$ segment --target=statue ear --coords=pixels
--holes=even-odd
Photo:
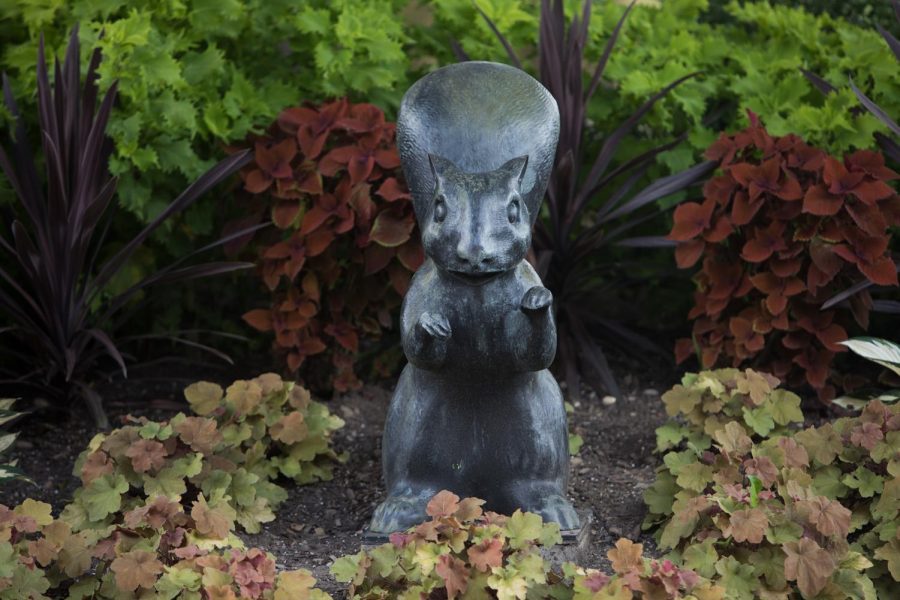
[[[434,180],[437,182],[444,178],[446,174],[455,168],[452,162],[437,155],[428,153],[428,158]]]
[[[516,180],[517,187],[520,186],[525,176],[528,164],[528,156],[524,155],[510,160],[503,164],[498,170],[506,173],[509,178],[515,178]]]

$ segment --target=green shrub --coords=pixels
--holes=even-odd
[[[859,27],[826,14],[812,15],[801,9],[764,2],[729,2],[726,8],[731,18],[725,23],[711,24],[700,19],[714,3],[707,0],[665,0],[658,8],[648,5],[633,8],[604,74],[604,81],[588,112],[598,131],[620,120],[653,93],[682,76],[699,71],[704,76],[684,83],[655,105],[639,130],[644,139],[632,142],[632,153],[670,139],[675,134],[687,132],[688,144],[660,156],[664,172],[675,172],[693,164],[719,131],[746,127],[745,110],[749,109],[763,117],[774,136],[795,133],[830,152],[840,154],[852,148],[874,148],[873,132],[884,130],[874,116],[851,110],[859,105],[848,85],[849,76],[891,115],[900,110],[900,78],[889,50],[875,29]],[[493,41],[491,31],[477,22],[471,3],[460,1],[442,3],[434,9],[435,22],[447,36],[458,39],[462,48],[474,59],[506,60],[502,45]],[[527,68],[534,68],[537,19],[536,2],[528,0],[483,1],[477,2],[495,22],[514,48],[524,50]],[[595,26],[591,28],[588,56],[597,56],[625,9],[621,3],[603,2],[596,5]],[[800,68],[813,71],[842,88],[826,99],[804,79]]]
[[[71,2],[13,2],[6,7],[2,64],[25,98],[35,97],[36,82],[31,72],[39,34],[43,32],[51,49],[61,48],[67,31],[79,21],[82,44],[102,49],[105,59],[99,70],[101,92],[119,80],[119,103],[111,118],[110,131],[117,148],[109,167],[118,178],[123,206],[146,221],[161,211],[171,193],[204,171],[223,153],[219,145],[243,139],[248,133],[267,125],[282,108],[301,101],[349,94],[394,107],[407,84],[408,58],[402,47],[406,37],[398,17],[401,0],[316,0],[299,4],[285,0],[250,0],[163,2],[136,0],[109,3],[75,0]],[[181,229],[188,235],[209,235],[215,204],[204,203],[188,216]]]
[[[804,597],[876,598],[894,597],[900,589],[900,538],[898,534],[900,507],[900,406],[888,407],[875,400],[861,414],[800,431],[787,427],[799,420],[793,395],[778,395],[772,378],[758,373],[726,369],[687,375],[684,382],[663,396],[670,414],[687,420],[680,425],[667,424],[656,431],[658,448],[666,453],[654,484],[644,493],[649,510],[644,527],[657,527],[661,547],[674,550],[670,557],[705,576],[718,575],[735,598],[751,598],[760,591],[757,582],[763,581],[767,592],[776,594],[798,589]],[[718,420],[709,435],[709,418],[699,419],[703,405],[738,418],[729,422]],[[775,427],[756,427],[763,418]],[[753,401],[752,388],[762,403]],[[748,421],[748,412],[758,412]]]
[[[608,554],[614,573],[611,577],[595,569],[584,569],[571,563],[563,564],[562,573],[553,572],[540,550],[561,542],[559,527],[554,523],[543,523],[539,515],[517,511],[509,517],[482,511],[484,501],[474,498],[462,499],[446,490],[438,493],[428,504],[427,511],[431,519],[404,533],[392,533],[389,542],[371,550],[340,558],[332,564],[331,570],[336,579],[349,584],[348,598],[363,600],[391,598],[446,598],[514,600],[539,599],[624,599],[638,598],[722,600],[725,591],[688,570],[678,568],[670,561],[649,560],[642,557],[643,546],[622,538]]]

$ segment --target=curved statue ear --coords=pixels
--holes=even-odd
[[[437,155],[428,153],[428,158],[434,180],[437,182],[444,178],[450,171],[456,169],[452,162]]]
[[[521,186],[521,185],[526,173],[528,164],[528,155],[517,157],[508,161],[501,166],[498,171],[505,173],[510,179],[515,178],[517,187]]]

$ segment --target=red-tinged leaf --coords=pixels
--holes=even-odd
[[[888,181],[900,178],[898,174],[889,168],[885,166],[885,156],[879,152],[868,150],[859,150],[845,157],[845,161],[849,168],[854,171],[862,171],[867,174],[876,179]]]
[[[273,322],[272,313],[270,310],[262,309],[254,309],[249,311],[242,316],[242,319],[252,327],[262,332],[273,331]]]
[[[132,443],[125,451],[125,456],[131,459],[132,466],[137,473],[144,473],[150,471],[157,471],[165,465],[167,453],[163,444],[155,440],[139,439]]]
[[[802,264],[802,260],[798,257],[787,259],[774,259],[770,261],[769,266],[773,274],[781,278],[787,278],[797,275],[800,271]]]
[[[747,241],[743,247],[741,255],[744,260],[754,263],[759,263],[771,257],[774,252],[783,250],[787,247],[783,237],[784,223],[779,221],[774,221],[767,229],[755,228],[753,238]]]
[[[411,275],[410,271],[400,265],[392,264],[388,268],[388,274],[393,288],[401,297],[406,295],[410,285]]]
[[[300,233],[305,235],[315,231],[324,224],[327,219],[335,214],[334,210],[330,210],[322,207],[318,202],[308,210],[304,215],[300,229]]]
[[[845,329],[839,325],[833,323],[823,329],[815,331],[815,335],[824,346],[829,350],[836,353],[845,351],[848,349],[840,343],[850,338]]]
[[[695,349],[693,341],[689,338],[682,338],[676,341],[675,350],[675,355],[676,363],[680,364],[689,358],[695,355]]]
[[[831,157],[826,157],[823,172],[823,178],[828,187],[828,191],[832,194],[837,195],[842,195],[850,192],[865,178],[865,174],[861,172],[850,173],[842,162],[835,158]]]
[[[279,229],[287,229],[293,226],[295,220],[299,214],[300,210],[299,202],[295,200],[276,202],[272,210],[272,221]]]
[[[390,170],[398,168],[400,165],[400,159],[396,147],[392,147],[388,149],[380,149],[375,151],[374,156],[376,162],[381,168]]]
[[[451,600],[455,599],[458,595],[466,592],[469,578],[469,569],[465,562],[457,558],[444,554],[439,557],[435,567],[435,571],[444,581],[448,599]]]
[[[370,185],[366,184],[361,184],[353,188],[349,198],[349,204],[356,215],[355,222],[362,228],[367,227],[371,222],[377,209],[376,205],[372,200],[370,194]]]
[[[809,511],[809,521],[814,524],[817,530],[825,536],[833,536],[845,539],[849,531],[851,516],[851,511],[843,506],[840,502],[819,496],[812,498],[801,508]]]
[[[297,154],[297,145],[293,139],[287,138],[277,143],[271,144],[257,143],[255,146],[255,159],[257,164],[261,170],[273,178],[290,178],[293,174],[291,166],[291,162]]]
[[[244,177],[244,186],[247,191],[254,194],[260,194],[269,188],[274,180],[271,176],[258,169],[253,169]]]
[[[489,572],[494,568],[502,566],[503,550],[503,544],[501,540],[497,538],[488,538],[477,544],[472,546],[467,549],[467,555],[472,566],[477,570],[484,573]]]
[[[348,169],[351,179],[351,184],[356,185],[365,182],[369,177],[375,165],[375,159],[373,155],[360,153],[354,156],[348,163]]]
[[[704,198],[714,200],[718,205],[725,206],[731,201],[732,196],[737,188],[734,178],[727,174],[724,174],[713,178],[706,182],[703,187]]]
[[[878,285],[893,286],[898,286],[898,277],[895,263],[888,256],[883,256],[871,261],[861,262],[857,262],[857,267],[869,280]]]
[[[807,345],[802,352],[798,354],[793,358],[793,362],[805,370],[805,376],[808,383],[815,389],[819,389],[825,386],[829,373],[829,367],[833,358],[833,353],[827,350],[818,350],[811,348]]]
[[[787,542],[782,547],[785,553],[784,566],[784,576],[789,581],[796,581],[804,598],[812,598],[824,589],[836,567],[830,554],[810,538],[803,538],[795,542]]]
[[[803,200],[803,212],[806,213],[821,216],[829,216],[837,214],[844,204],[843,196],[831,195],[823,184],[817,184],[808,188]]]
[[[412,272],[416,272],[423,263],[425,258],[424,250],[419,240],[411,239],[397,249],[397,257],[401,264],[407,269]]]
[[[334,239],[334,232],[327,229],[320,229],[313,232],[305,240],[306,254],[311,257],[317,256],[326,250]]]
[[[115,575],[116,586],[124,592],[135,592],[139,587],[148,590],[153,589],[159,575],[163,572],[165,567],[157,558],[156,553],[143,550],[132,550],[117,557],[110,565],[110,569]]]
[[[367,276],[378,272],[387,267],[391,260],[396,254],[396,249],[382,246],[378,244],[371,244],[364,250],[364,272]]]
[[[452,516],[458,508],[460,499],[457,495],[447,490],[442,490],[435,495],[428,503],[426,507],[426,514],[431,517],[436,518]]]
[[[366,133],[381,129],[385,124],[385,120],[383,111],[375,105],[363,103],[352,105],[349,112],[349,116],[344,116],[338,120],[337,125],[346,130],[355,133]]]
[[[688,202],[680,204],[675,210],[673,217],[674,219],[674,224],[668,238],[677,241],[687,241],[697,237],[709,226],[712,215],[715,205],[715,201],[706,201],[702,205],[694,202]]]
[[[729,217],[726,215],[720,215],[711,229],[704,232],[703,237],[704,240],[711,243],[718,243],[723,241],[732,233],[733,229]]]
[[[277,122],[280,128],[287,133],[291,134],[295,133],[301,127],[309,125],[319,118],[319,112],[311,108],[303,107],[292,107],[284,110],[277,116]]]
[[[731,208],[731,224],[739,227],[750,223],[756,215],[764,203],[764,199],[760,198],[752,202],[750,202],[747,192],[743,190],[738,190],[734,196],[734,201]]]
[[[703,254],[706,244],[703,239],[696,239],[685,242],[681,242],[676,246],[675,253],[676,264],[679,268],[684,269],[692,267],[700,258]]]
[[[359,340],[356,329],[346,322],[328,324],[325,328],[325,333],[333,337],[343,347],[350,352],[354,353],[358,352]]]
[[[769,525],[768,519],[764,511],[759,508],[745,509],[737,510],[732,513],[730,521],[732,536],[736,542],[742,543],[747,542],[754,544],[758,544],[762,542],[765,532]]]
[[[377,194],[389,202],[392,202],[403,199],[411,199],[411,196],[406,187],[401,184],[397,178],[391,177],[386,179],[378,189]]]
[[[864,231],[873,236],[883,236],[887,228],[887,223],[877,206],[872,206],[859,202],[848,202],[845,206],[848,213],[856,224]]]
[[[896,194],[895,190],[885,182],[877,180],[867,179],[860,182],[850,190],[850,193],[857,197],[860,201],[867,204],[874,205],[878,201],[886,199]]]
[[[397,247],[406,242],[410,239],[410,235],[415,225],[415,222],[411,214],[404,215],[399,211],[391,209],[380,212],[376,217],[369,235],[371,240],[382,246],[389,247]]]
[[[862,447],[870,451],[884,438],[883,430],[881,425],[875,423],[865,422],[853,428],[850,433],[850,439],[851,443],[857,446]]]
[[[319,169],[322,174],[327,177],[333,177],[351,161],[358,155],[359,151],[356,146],[348,145],[335,148],[328,152],[319,162]]]

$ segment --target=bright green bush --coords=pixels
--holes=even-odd
[[[2,65],[24,98],[34,97],[33,61],[40,32],[44,32],[49,50],[61,49],[67,31],[78,22],[83,45],[102,48],[105,58],[99,70],[101,92],[118,79],[120,100],[108,128],[117,148],[110,169],[120,178],[119,195],[124,206],[144,220],[154,217],[187,181],[196,177],[224,153],[219,145],[243,139],[251,131],[269,124],[282,108],[299,102],[347,94],[394,107],[406,86],[409,61],[402,48],[405,37],[399,15],[402,0],[316,0],[300,3],[284,0],[195,0],[160,2],[145,0],[49,2],[22,0],[4,4]],[[215,204],[206,202],[189,214],[183,227],[187,235],[209,234]]]
[[[746,108],[760,115],[775,136],[795,132],[811,143],[838,155],[852,148],[874,148],[873,133],[883,129],[874,117],[856,109],[859,105],[848,84],[849,77],[892,115],[900,109],[900,77],[889,49],[874,29],[860,27],[825,14],[813,15],[798,8],[764,2],[730,2],[726,8],[731,18],[726,23],[710,24],[702,19],[713,3],[708,0],[665,0],[658,9],[649,5],[635,7],[625,25],[604,74],[607,79],[590,107],[590,115],[599,131],[620,120],[664,86],[689,73],[701,71],[704,75],[684,83],[661,100],[642,122],[637,139],[631,141],[633,153],[686,131],[689,143],[659,157],[666,172],[674,172],[693,164],[720,131],[746,127]],[[486,26],[471,24],[478,12],[467,2],[453,0],[433,9],[435,21],[448,38],[455,37],[472,59],[506,60],[504,50]],[[478,3],[520,53],[533,59],[537,28],[537,4],[534,0],[482,0]],[[626,7],[616,2],[595,2],[589,56],[597,56]],[[825,99],[802,75],[801,67],[818,74],[843,89]],[[581,3],[568,2],[570,15]]]

